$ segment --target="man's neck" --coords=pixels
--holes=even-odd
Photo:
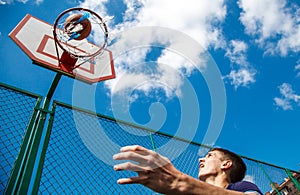
[[[217,176],[212,176],[205,178],[204,182],[205,180],[205,182],[210,184],[216,186],[223,188],[227,188],[227,186],[228,186],[230,182],[227,180],[226,175],[219,175]]]

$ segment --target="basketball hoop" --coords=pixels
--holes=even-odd
[[[71,72],[72,71],[84,63],[92,59],[96,56],[100,54],[107,45],[108,36],[108,32],[107,27],[103,19],[99,15],[92,11],[88,9],[82,8],[73,8],[66,10],[59,15],[55,21],[54,25],[53,32],[57,54],[61,68],[65,71]],[[63,54],[59,57],[58,47],[63,50]],[[98,36],[102,34],[104,36]]]

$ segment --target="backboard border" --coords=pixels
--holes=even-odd
[[[59,66],[55,66],[52,64],[38,58],[28,49],[26,47],[17,37],[17,35],[30,19],[33,18],[43,23],[53,26],[49,23],[42,20],[30,14],[26,14],[24,17],[9,34],[9,36],[21,49],[32,61],[33,63],[44,68],[46,68],[53,71],[62,73],[62,74],[72,78],[80,80],[86,83],[87,83],[91,84],[115,78],[116,77],[115,73],[113,57],[112,52],[109,50],[104,48],[105,51],[109,52],[110,62],[111,75],[98,78],[92,79],[87,78],[80,75],[68,73],[60,69]],[[59,63],[59,61],[56,57],[57,63]]]

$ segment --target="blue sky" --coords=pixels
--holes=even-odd
[[[79,1],[62,1],[55,3],[45,0],[25,0],[21,1],[9,0],[0,0],[0,11],[2,15],[0,30],[1,54],[0,68],[1,74],[0,81],[38,94],[45,95],[55,75],[54,72],[35,65],[8,36],[11,31],[27,13],[53,24],[57,16],[66,9],[73,7],[85,7],[93,10],[102,16],[110,18],[107,22],[110,34],[110,48],[114,51],[116,75],[115,79],[91,85],[80,82],[67,77],[62,77],[53,98],[61,101],[161,131],[173,135],[178,135],[201,143],[228,148],[242,155],[294,170],[299,170],[300,156],[298,142],[300,135],[300,53],[300,1],[270,0],[237,1],[229,0],[219,0],[199,1],[195,0],[175,1],[156,0],[152,1],[130,0],[95,1],[91,0]],[[123,46],[120,42],[116,44],[112,41],[119,33],[126,36],[125,40],[139,47],[125,47],[126,53],[120,53],[119,49]],[[195,63],[193,56],[199,52],[210,59],[206,63]],[[178,46],[164,39],[181,37],[184,43]],[[160,37],[151,36],[152,29],[159,29]],[[192,47],[193,42],[202,47]],[[191,45],[187,44],[192,40]],[[165,36],[169,33],[170,37]]]

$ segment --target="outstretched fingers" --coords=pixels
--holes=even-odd
[[[117,183],[120,184],[132,184],[139,183],[138,180],[139,182],[139,178],[135,177],[130,177],[132,178],[122,178],[117,180]]]
[[[135,164],[131,162],[127,162],[115,165],[114,168],[116,171],[127,170],[133,171],[136,172],[146,171],[149,170],[149,166],[147,166],[147,155],[149,150],[141,146],[136,145],[134,146],[126,146],[120,149],[121,152],[117,154],[116,153],[113,157],[114,160],[127,160],[136,162],[139,164]]]
[[[127,152],[122,152],[114,155],[113,158],[115,160],[129,160],[134,161],[140,163],[144,163],[145,161],[145,156],[139,153],[130,151],[125,151]]]
[[[127,170],[137,172],[149,171],[147,170],[150,170],[145,167],[129,162],[125,162],[125,163],[118,164],[114,166],[114,170],[118,171]]]
[[[139,145],[132,145],[130,146],[125,146],[120,149],[121,152],[134,151],[136,152],[141,151],[145,152],[149,151],[149,150]]]
[[[136,145],[134,146],[126,146],[120,149],[120,153],[113,155],[114,160],[122,160],[129,161],[118,164],[114,166],[114,170],[118,171],[127,170],[136,172],[139,176],[127,178],[122,178],[118,180],[118,184],[140,184],[144,185],[153,190],[157,192],[165,194],[171,192],[171,187],[174,186],[174,182],[178,181],[177,177],[180,175],[180,171],[177,170],[172,164],[168,158],[161,155],[155,152],[156,151],[149,150],[141,146]]]
[[[147,183],[147,179],[149,178],[147,175],[147,173],[143,173],[142,175],[142,172],[140,172],[138,177],[122,178],[118,179],[117,182],[119,184],[143,184]]]
[[[115,160],[122,160],[133,161],[137,163],[138,167],[136,167],[136,165],[126,163],[122,165],[122,169],[121,169],[117,164],[115,169],[117,170],[130,170],[134,171],[133,169],[137,168],[142,169],[151,170],[165,166],[170,163],[169,159],[166,158],[151,150],[149,150],[141,146],[135,145],[133,146],[126,146],[120,149],[120,153],[114,155],[113,158]]]

